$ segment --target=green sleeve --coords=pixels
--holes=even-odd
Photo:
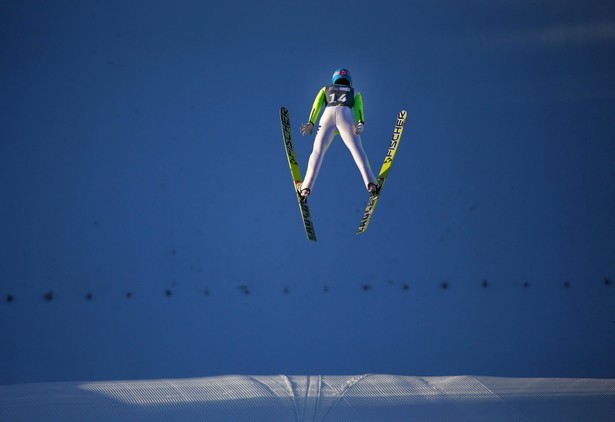
[[[309,117],[309,121],[313,124],[315,124],[319,114],[325,101],[325,87],[323,87],[318,93],[314,101]]]
[[[354,104],[353,108],[355,116],[355,120],[358,122],[364,122],[363,102],[361,93],[357,92],[355,95],[354,100]]]

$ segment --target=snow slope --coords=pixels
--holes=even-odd
[[[81,383],[43,383],[0,386],[0,420],[9,422],[38,420],[57,421],[133,421],[137,420],[158,421],[168,420],[295,421],[422,421],[444,420],[467,421],[539,421],[543,420],[574,421],[584,420],[608,421],[615,415],[615,379],[506,378],[461,376],[447,377],[422,377],[368,374],[356,376],[225,376],[205,378]]]

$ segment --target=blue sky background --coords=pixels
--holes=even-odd
[[[46,381],[208,376],[220,374],[349,374],[370,372],[421,375],[615,377],[615,223],[615,5],[602,1],[358,1],[348,5],[314,0],[309,5],[272,1],[245,4],[193,2],[0,1],[0,332],[0,383]],[[367,197],[358,172],[342,142],[333,142],[310,200],[318,243],[305,240],[283,149],[278,113],[280,106],[289,107],[298,155],[304,172],[313,138],[298,136],[298,125],[306,120],[315,94],[339,66],[349,68],[365,102],[366,126],[362,141],[375,171],[381,166],[398,109],[410,112],[397,157],[368,233],[354,235]]]

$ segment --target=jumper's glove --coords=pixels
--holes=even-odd
[[[313,132],[314,124],[310,122],[302,124],[301,123],[300,130],[301,135],[306,135],[307,133],[312,134]]]
[[[360,121],[355,126],[355,134],[359,135],[360,134],[363,132],[364,128],[364,123]]]

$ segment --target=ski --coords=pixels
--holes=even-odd
[[[289,113],[288,109],[283,106],[280,110],[280,118],[284,144],[293,183],[293,188],[295,191],[306,235],[309,240],[316,241],[316,237],[312,221],[309,207],[307,202],[307,198],[302,198],[296,188],[296,184],[302,181],[301,173],[295,151],[293,147],[292,136]]]
[[[378,176],[378,189],[376,194],[370,196],[357,231],[356,233],[359,234],[364,233],[367,229],[372,217],[383,187],[389,172],[399,144],[407,116],[407,111],[403,110],[398,112],[395,126],[388,150]]]

